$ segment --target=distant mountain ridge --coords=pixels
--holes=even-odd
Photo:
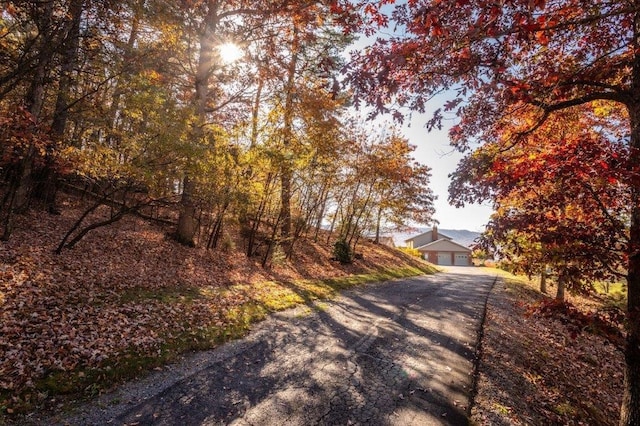
[[[457,243],[465,246],[471,248],[471,246],[475,244],[475,239],[479,237],[482,233],[466,230],[442,229],[438,228],[438,232],[447,236]],[[418,228],[414,228],[410,230],[399,232],[393,232],[389,234],[393,239],[396,246],[405,246],[405,240],[431,230],[431,227],[422,227]]]
[[[443,229],[438,231],[452,238],[456,242],[470,248],[476,243],[476,239],[481,235],[481,233],[467,230],[455,230]]]

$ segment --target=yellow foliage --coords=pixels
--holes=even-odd
[[[617,114],[618,108],[619,110],[619,106],[610,101],[603,100],[593,101],[593,111],[596,116],[602,118],[610,116],[613,112]]]
[[[403,252],[408,254],[412,256],[418,257],[422,257],[422,255],[420,251],[414,248],[406,247],[399,247],[398,249]]]

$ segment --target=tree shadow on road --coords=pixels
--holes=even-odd
[[[318,308],[316,313],[298,318],[274,318],[249,338],[246,348],[233,356],[218,361],[123,414],[118,420],[124,423],[153,424],[361,424],[381,425],[425,421],[435,424],[467,424],[467,408],[471,385],[470,373],[473,369],[474,337],[467,334],[477,330],[480,312],[477,304],[482,305],[488,290],[488,285],[475,285],[478,277],[459,275],[455,286],[447,284],[450,280],[443,278],[401,280],[346,293],[327,308]]]

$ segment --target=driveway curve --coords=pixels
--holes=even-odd
[[[471,395],[475,350],[487,296],[497,276],[489,270],[471,267],[449,267],[445,272],[429,276],[389,281],[342,293],[339,298],[275,314],[255,327],[247,337],[214,350],[193,355],[140,381],[131,383],[79,410],[71,417],[53,419],[60,424],[170,425],[466,425]]]

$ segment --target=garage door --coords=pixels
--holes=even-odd
[[[461,266],[468,266],[469,264],[469,258],[468,254],[455,254],[454,261],[454,265]]]
[[[437,264],[440,265],[451,265],[451,253],[445,253],[447,252],[440,253],[440,252],[436,255],[438,256],[438,260]]]

